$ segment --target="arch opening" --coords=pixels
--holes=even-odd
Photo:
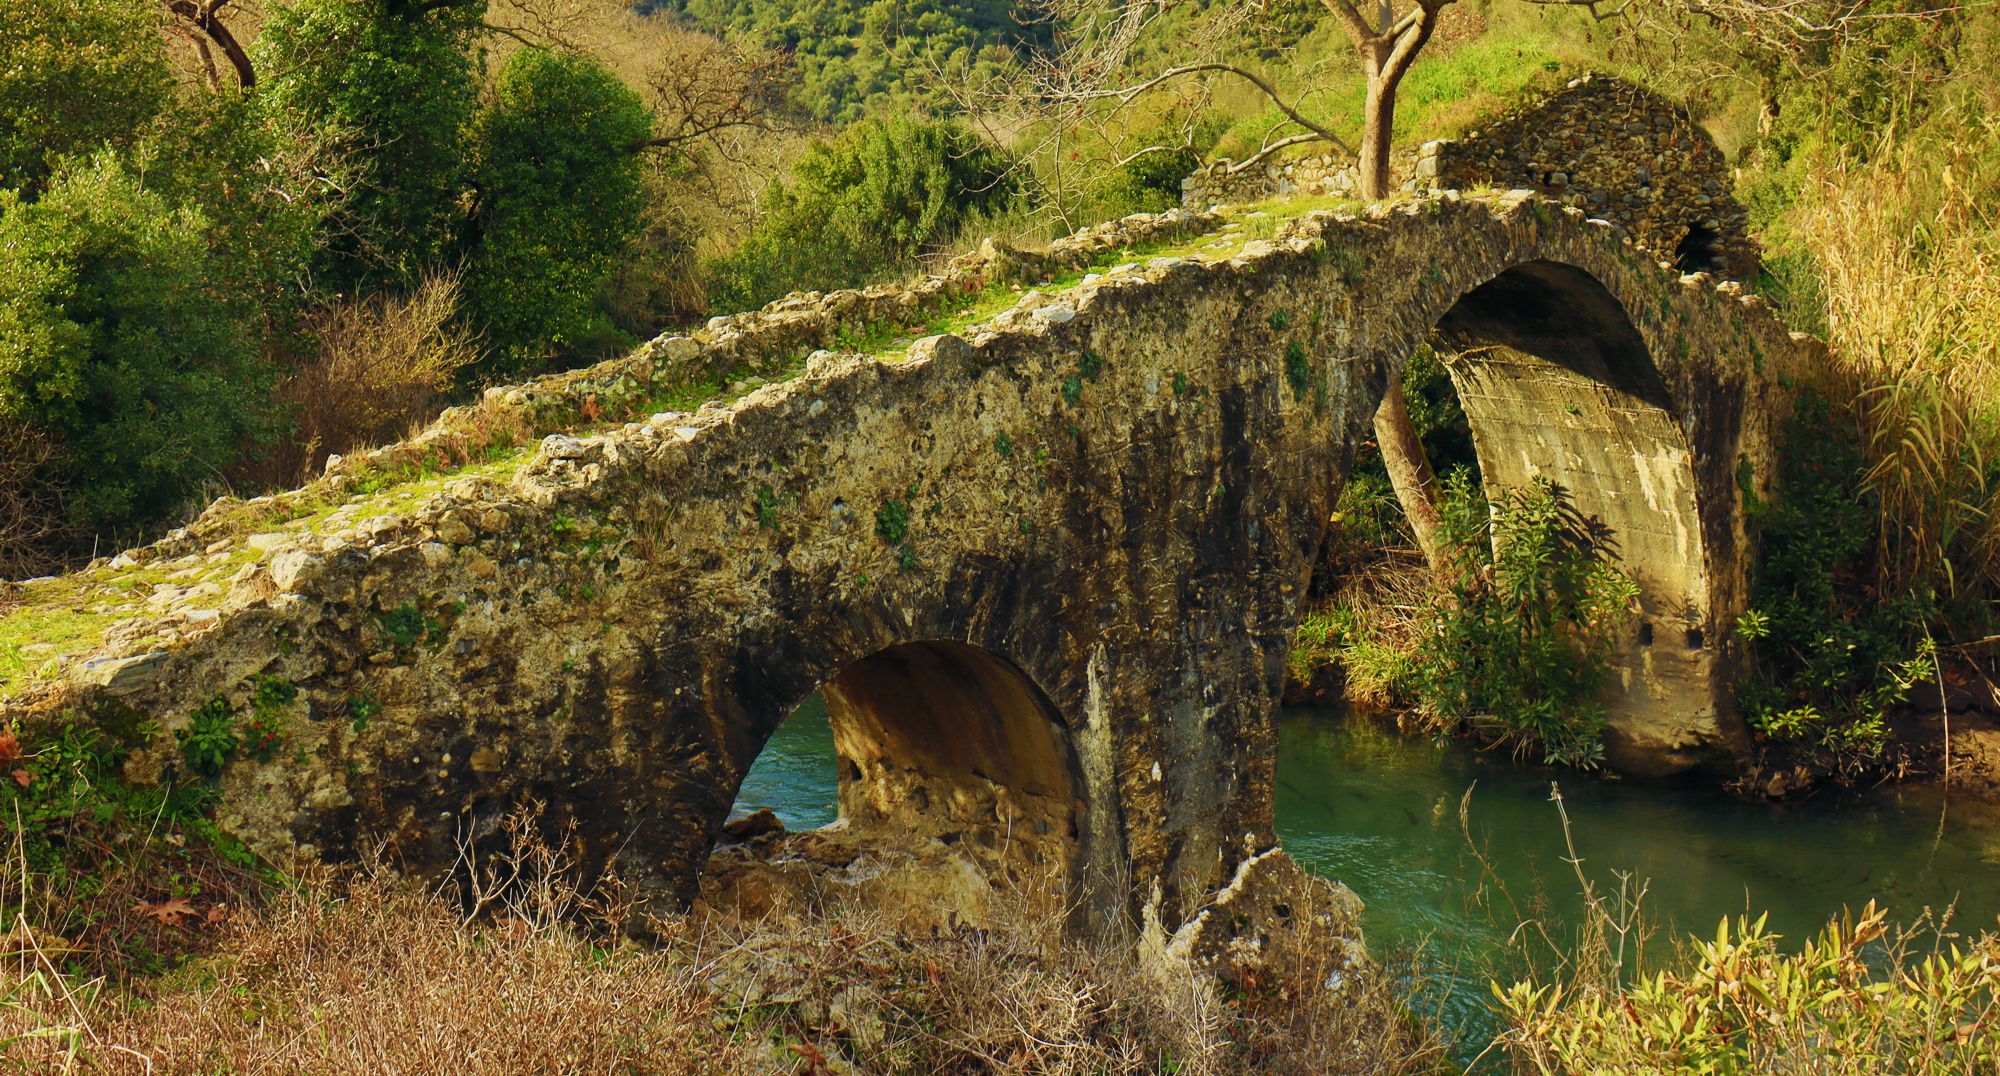
[[[1710,604],[1712,589],[1691,450],[1653,351],[1625,307],[1595,277],[1575,267],[1544,261],[1515,266],[1463,295],[1438,320],[1426,344],[1441,360],[1471,440],[1479,481],[1489,495],[1544,479],[1565,487],[1575,508],[1609,526],[1622,569],[1638,584],[1638,609],[1613,658],[1612,676],[1602,699],[1611,721],[1605,744],[1607,761],[1626,772],[1664,774],[1697,765],[1732,747],[1718,731],[1719,677]],[[1422,587],[1422,563],[1413,551],[1356,567],[1350,541],[1329,541],[1308,593],[1339,592],[1329,606],[1355,613],[1412,603],[1409,595]],[[1346,669],[1345,694],[1367,702],[1367,669]],[[1316,701],[1329,693],[1295,684],[1293,701]],[[1360,499],[1344,492],[1343,506]]]
[[[1577,267],[1537,261],[1509,270],[1464,295],[1440,320],[1434,333],[1467,417],[1483,482],[1489,490],[1524,487],[1539,477],[1564,486],[1576,508],[1611,527],[1622,569],[1638,584],[1639,607],[1618,655],[1605,701],[1611,714],[1607,759],[1626,771],[1665,773],[1692,765],[1714,747],[1715,675],[1713,654],[1700,645],[1709,621],[1710,582],[1690,446],[1649,345],[1623,306],[1598,280]]]
[[[1689,227],[1680,242],[1676,245],[1674,263],[1679,272],[1719,271],[1723,266],[1723,260],[1721,238],[1716,231],[1700,223]]]
[[[1014,663],[980,648],[948,640],[895,645],[853,662],[818,687],[769,740],[739,787],[732,821],[724,827],[703,885],[706,900],[761,915],[786,902],[807,904],[842,890],[919,928],[1055,913],[1062,910],[1080,846],[1081,820],[1078,767],[1067,729],[1048,697]],[[758,812],[776,799],[789,819]],[[800,832],[773,823],[825,823]]]

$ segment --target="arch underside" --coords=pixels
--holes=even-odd
[[[1607,754],[1621,768],[1664,772],[1701,761],[1714,750],[1716,659],[1712,636],[1712,588],[1690,448],[1645,342],[1617,300],[1583,270],[1546,261],[1513,268],[1467,294],[1439,322],[1436,333],[1471,429],[1479,465],[1488,488],[1517,488],[1543,477],[1567,488],[1578,508],[1612,527],[1623,568],[1638,584],[1640,612],[1615,660]]]
[[[905,925],[928,928],[1058,915],[1071,903],[1068,890],[1078,852],[1083,808],[1074,752],[1056,707],[1019,667],[987,650],[958,642],[929,640],[891,646],[853,662],[821,686],[837,756],[839,817],[832,825],[750,850],[725,842],[711,863],[705,898],[743,910],[770,911],[773,889],[811,890],[814,900],[842,889],[901,918]]]

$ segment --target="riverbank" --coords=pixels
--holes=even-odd
[[[652,919],[649,942],[620,941],[604,924],[632,915],[614,886],[584,893],[568,885],[560,852],[529,843],[466,887],[426,888],[381,866],[233,894],[236,907],[203,894],[150,904],[181,945],[159,971],[137,973],[114,959],[94,975],[74,969],[113,955],[85,952],[59,936],[19,927],[0,944],[0,1064],[25,1071],[99,1073],[276,1072],[513,1075],[524,1073],[776,1074],[1365,1072],[1389,1075],[1437,1072],[1443,1043],[1406,1014],[1400,979],[1383,965],[1315,963],[1253,981],[1221,982],[1191,967],[1142,966],[1131,952],[1064,943],[1060,918],[1021,918],[1005,929],[904,930],[891,911],[835,902],[748,919],[709,908]]]
[[[1930,787],[2000,805],[2000,683],[1975,659],[1960,657],[1944,664],[1942,673],[1910,687],[1905,702],[1887,715],[1883,745],[1872,756],[1821,752],[1752,732],[1749,759],[1734,774],[1717,771],[1716,787],[1731,794],[1775,801],[1801,799],[1829,790],[1869,789],[1889,785]],[[1467,723],[1446,728],[1417,714],[1417,707],[1363,669],[1359,676],[1351,675],[1339,622],[1341,604],[1368,611],[1394,601],[1415,604],[1426,585],[1421,561],[1398,551],[1371,551],[1358,568],[1337,565],[1326,575],[1342,581],[1331,591],[1316,593],[1289,658],[1280,702],[1287,707],[1350,707],[1387,714],[1396,728],[1413,737],[1428,738],[1443,733],[1481,745],[1494,745],[1496,730]]]

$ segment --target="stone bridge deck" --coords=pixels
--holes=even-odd
[[[0,721],[89,722],[128,742],[131,781],[216,780],[219,824],[264,855],[348,856],[366,839],[389,837],[407,863],[437,870],[529,797],[575,823],[585,857],[679,900],[688,898],[746,770],[772,731],[809,693],[824,688],[835,725],[845,820],[945,847],[999,885],[1051,880],[1083,931],[1188,939],[1218,900],[1241,900],[1246,872],[1272,868],[1273,709],[1311,568],[1339,489],[1389,376],[1434,332],[1446,341],[1489,485],[1549,475],[1615,528],[1645,608],[1622,662],[1610,757],[1639,771],[1729,763],[1744,735],[1728,707],[1729,625],[1745,600],[1738,479],[1762,483],[1788,385],[1823,357],[1732,286],[1666,271],[1593,221],[1523,194],[1445,195],[1366,208],[1305,203],[1129,219],[1028,255],[991,248],[915,288],[800,296],[579,373],[489,393],[412,441],[341,461],[305,490],[217,504],[186,530],[73,575],[15,586],[0,619]],[[233,730],[241,745],[219,769],[189,756],[176,736],[198,724]]]

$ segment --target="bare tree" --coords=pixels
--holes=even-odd
[[[10,418],[0,424],[0,580],[17,579],[56,569],[68,540],[74,537],[62,511],[62,495],[54,473],[60,460],[57,450],[45,437],[18,419]]]
[[[1322,0],[1338,21],[1359,54],[1367,82],[1364,100],[1364,125],[1357,165],[1359,191],[1364,198],[1376,199],[1389,196],[1391,183],[1390,163],[1397,88],[1435,30],[1439,12],[1455,0],[1417,0],[1399,14],[1393,0],[1378,0],[1372,23],[1351,0]]]

